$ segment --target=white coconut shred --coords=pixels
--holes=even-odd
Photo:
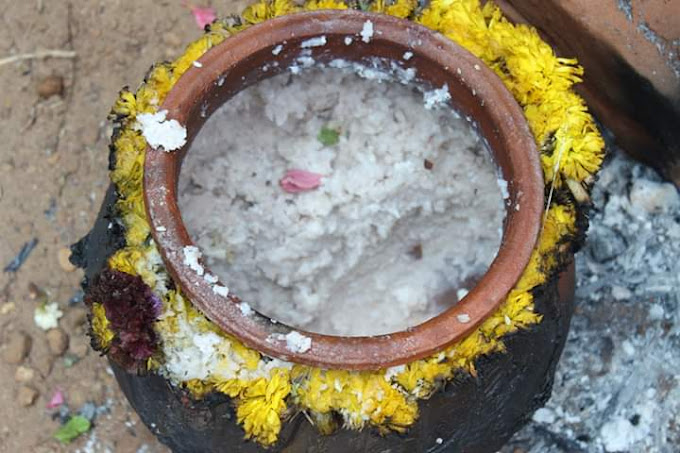
[[[260,83],[241,92],[212,115],[192,145],[181,172],[179,203],[186,226],[203,253],[204,262],[247,306],[300,329],[339,335],[371,335],[387,333],[417,325],[451,306],[486,270],[498,250],[504,210],[494,165],[476,132],[448,108],[425,109],[422,93],[409,86],[377,80],[363,80],[350,70],[306,68],[297,75],[286,73]],[[317,179],[303,180],[291,194],[281,179],[299,170],[317,175]]]

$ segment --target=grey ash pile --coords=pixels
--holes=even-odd
[[[664,182],[651,170],[617,154],[604,167],[593,193],[593,208],[587,243],[577,257],[577,279],[576,308],[569,339],[558,368],[552,397],[545,407],[536,412],[528,426],[516,435],[503,452],[551,453],[600,452],[677,452],[680,444],[680,196],[674,186]]]

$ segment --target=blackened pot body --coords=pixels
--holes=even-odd
[[[429,399],[419,401],[420,414],[418,420],[405,435],[391,434],[384,436],[369,428],[359,432],[341,429],[329,436],[323,436],[300,414],[284,424],[278,444],[266,450],[251,441],[244,441],[244,431],[238,426],[231,401],[224,396],[210,395],[200,402],[193,401],[186,392],[175,387],[158,375],[140,376],[127,373],[112,363],[116,377],[124,393],[143,421],[161,441],[178,453],[248,452],[329,453],[366,452],[370,453],[457,452],[496,452],[529,419],[534,410],[542,406],[550,396],[556,366],[566,340],[573,307],[574,269],[571,263],[558,279],[553,279],[534,293],[536,310],[544,316],[539,324],[505,337],[506,352],[481,357],[476,360],[477,377],[462,373]],[[74,262],[87,270],[85,284],[102,270],[108,257],[122,244],[122,229],[116,226],[113,210],[115,192],[110,188],[96,223],[90,234],[74,246]]]

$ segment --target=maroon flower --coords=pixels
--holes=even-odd
[[[115,333],[115,337],[110,346],[108,352],[109,356],[129,371],[142,371],[146,369],[146,360],[155,353],[158,340],[153,325],[160,313],[161,307],[161,301],[143,281],[140,277],[107,268],[96,277],[93,283],[88,289],[85,299],[86,304],[99,303],[103,305],[111,330]]]

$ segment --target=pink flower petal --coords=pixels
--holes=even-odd
[[[207,25],[211,24],[216,18],[216,14],[214,9],[210,7],[202,7],[190,6],[191,11],[195,19],[198,26],[202,29]]]
[[[60,390],[56,390],[49,402],[47,403],[46,408],[49,409],[53,409],[58,407],[65,403],[64,393]]]
[[[283,178],[280,181],[280,185],[283,190],[289,193],[298,193],[312,190],[320,186],[323,175],[303,170],[295,169],[287,171]]]

